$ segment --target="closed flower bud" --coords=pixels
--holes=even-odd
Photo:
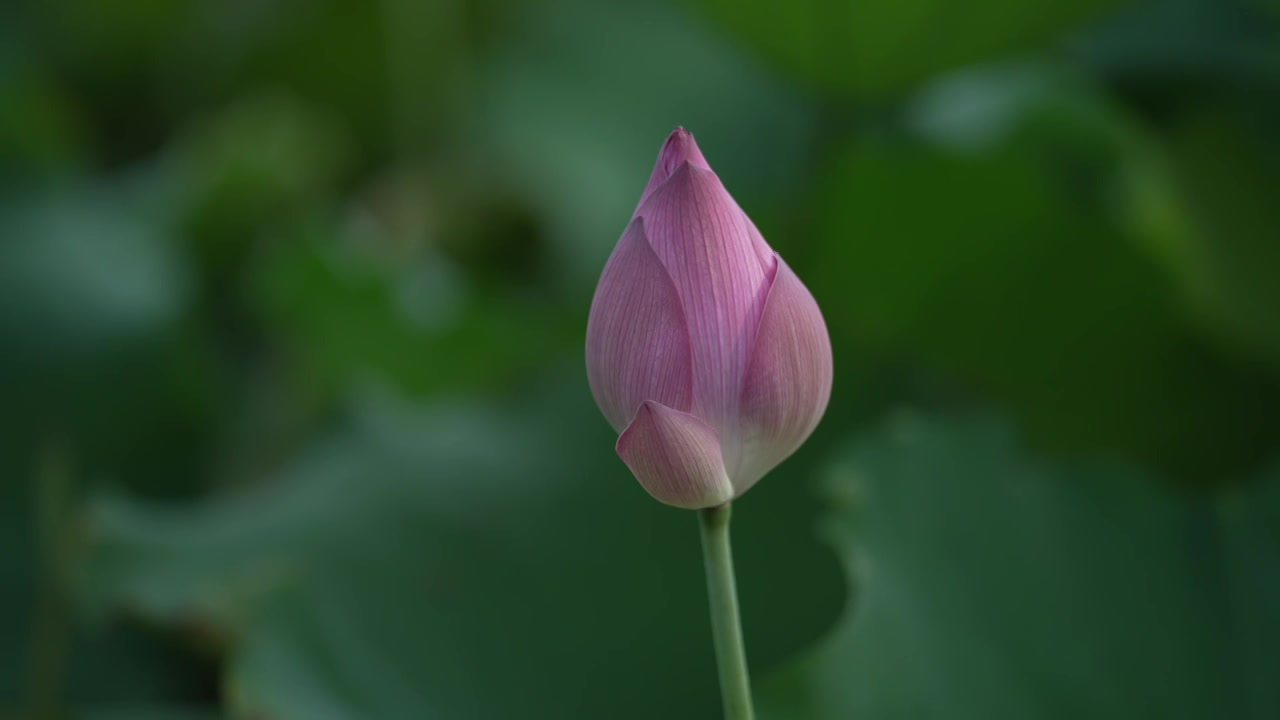
[[[644,488],[662,503],[689,509],[712,507],[738,497],[803,444],[821,418],[829,399],[833,371],[830,341],[818,305],[800,280],[772,249],[722,185],[688,132],[679,127],[666,141],[634,215],[605,266],[594,297],[587,328],[586,359],[590,387],[602,413],[619,434],[616,450]]]

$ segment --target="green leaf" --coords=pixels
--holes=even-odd
[[[1103,9],[1120,4],[1115,0],[1089,0],[1067,3],[1051,0],[984,0],[962,3],[939,0],[900,2],[896,0],[854,0],[847,2],[804,0],[784,5],[763,0],[699,0],[709,14],[746,39],[763,54],[780,63],[810,83],[833,91],[866,96],[900,91],[947,70],[1044,45],[1100,14]]]
[[[1189,306],[1204,329],[1241,353],[1262,358],[1280,369],[1280,287],[1280,208],[1274,200],[1274,189],[1280,186],[1280,144],[1272,137],[1268,118],[1280,118],[1280,96],[1275,96],[1270,113],[1230,106],[1196,111],[1165,132],[1163,176],[1150,180],[1165,188],[1165,203],[1147,207],[1147,218],[1175,216],[1182,222],[1160,224],[1157,218],[1147,221],[1157,229],[1151,248],[1178,281]]]
[[[855,595],[842,625],[817,650],[766,685],[763,695],[768,717],[802,720],[858,718],[1271,718],[1280,712],[1280,696],[1272,676],[1280,661],[1280,548],[1280,466],[1252,485],[1213,495],[1176,491],[1130,468],[1039,461],[1020,448],[1005,426],[988,418],[927,419],[907,414],[859,443],[823,484],[833,509],[824,527],[843,558]]]
[[[1272,82],[1276,79],[1275,23],[1262,9],[1249,6],[1254,0],[1223,2],[1215,0],[1150,0],[1128,4],[1080,37],[1073,40],[1072,55],[1094,71],[1123,86],[1148,103],[1157,98],[1173,106],[1186,106],[1189,100],[1196,104],[1198,93],[1207,89],[1209,98],[1221,90],[1223,81],[1229,78],[1233,87],[1243,87],[1257,81]],[[1259,5],[1274,0],[1258,0]]]
[[[287,240],[258,253],[248,276],[250,304],[288,360],[287,382],[308,402],[329,401],[347,391],[354,380],[374,375],[417,397],[436,391],[492,391],[508,387],[512,379],[540,365],[545,358],[580,352],[582,321],[542,298],[495,296],[483,292],[468,274],[433,248],[398,247],[394,235],[374,229],[344,233],[317,224],[289,234]]]
[[[312,105],[287,94],[260,94],[245,98],[217,114],[195,123],[168,149],[162,161],[163,182],[171,186],[181,224],[200,252],[206,274],[234,272],[235,267],[223,267],[245,252],[267,227],[277,232],[293,217],[317,215],[334,204],[334,189],[351,163],[355,147],[349,130],[326,107]]]
[[[88,709],[74,715],[75,720],[219,720],[224,716],[214,711],[164,706],[137,705]]]
[[[197,293],[193,269],[171,227],[156,217],[157,194],[134,176],[123,175],[14,197],[0,207],[0,309],[0,383],[4,388],[4,402],[0,409],[0,444],[12,448],[6,454],[21,463],[51,437],[74,447],[77,461],[94,468],[93,481],[125,477],[137,487],[147,483],[161,464],[169,476],[161,491],[171,493],[190,484],[172,482],[174,465],[188,466],[193,436],[209,416],[219,384],[189,324]]]
[[[1058,448],[1120,455],[1158,464],[1188,478],[1243,469],[1270,446],[1258,427],[1276,423],[1272,389],[1210,352],[1180,309],[1174,285],[1148,251],[1148,230],[1126,216],[1129,182],[1152,156],[1151,143],[1124,112],[1083,78],[1040,66],[1007,66],[957,73],[929,87],[907,105],[901,132],[862,134],[831,159],[813,213],[817,243],[793,263],[823,307],[837,350],[905,357],[1011,409],[1032,439]]]
[[[0,48],[0,123],[0,189],[7,190],[11,187],[29,189],[37,183],[78,167],[85,144],[85,130],[73,109],[70,96],[51,68],[33,65],[27,58],[28,49],[11,42]],[[0,15],[0,22],[14,22]]]
[[[139,211],[140,203],[107,183],[73,188],[62,193],[15,198],[0,207],[0,225],[6,236],[0,247],[0,336],[7,338],[6,366],[42,365],[50,361],[69,362],[87,358],[99,361],[153,339],[176,322],[190,294],[189,278],[175,243]]]
[[[89,609],[129,608],[160,623],[198,629],[223,655],[226,698],[235,717],[312,720],[358,718],[702,718],[715,714],[718,701],[695,515],[660,506],[647,497],[613,453],[614,437],[593,406],[575,366],[572,386],[555,381],[513,412],[463,405],[417,410],[374,392],[354,406],[350,420],[259,490],[206,505],[164,508],[115,497],[102,500],[91,515],[93,549],[84,566],[84,596]],[[835,565],[808,534],[802,485],[780,473],[766,512],[745,502],[736,521],[747,628],[757,668],[774,667],[820,634],[840,605]]]
[[[172,703],[193,705],[202,702],[208,681],[201,665],[187,662],[175,643],[157,633],[142,633],[135,627],[86,628],[77,623],[67,580],[79,537],[71,509],[76,502],[80,484],[73,459],[46,438],[37,459],[12,450],[5,454],[4,483],[0,488],[0,718],[127,717],[139,706],[160,707]],[[65,710],[82,708],[94,711],[65,715]],[[120,714],[96,713],[107,708],[120,708]]]

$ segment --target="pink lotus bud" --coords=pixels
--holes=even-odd
[[[615,449],[646,490],[660,502],[689,509],[713,507],[741,495],[800,446],[819,422],[829,400],[833,369],[830,343],[823,318],[810,292],[768,244],[722,185],[688,132],[678,127],[665,143],[637,209],[605,267],[595,293],[587,329],[586,358],[589,383],[598,406],[620,436]]]

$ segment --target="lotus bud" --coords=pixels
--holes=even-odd
[[[741,495],[804,443],[821,418],[829,400],[833,369],[829,337],[818,306],[801,281],[769,245],[719,181],[689,133],[679,127],[668,137],[630,222],[606,264],[595,293],[587,326],[586,359],[589,384],[600,410],[620,435],[615,449],[643,487],[657,500],[677,507],[695,509],[718,506]]]

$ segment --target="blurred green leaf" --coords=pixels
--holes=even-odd
[[[1150,247],[1178,280],[1190,306],[1205,330],[1227,341],[1243,354],[1264,358],[1280,369],[1280,234],[1280,208],[1275,201],[1275,188],[1280,187],[1280,145],[1273,137],[1266,117],[1280,117],[1280,113],[1255,116],[1227,108],[1195,112],[1163,132],[1165,156],[1145,182],[1156,187],[1141,217],[1154,230]]]
[[[175,243],[140,215],[129,197],[104,187],[87,187],[67,192],[22,198],[25,204],[0,207],[0,227],[4,227],[5,241],[0,247],[0,332],[10,346],[6,356],[13,363],[23,358],[40,365],[54,359],[101,357],[134,343],[144,342],[172,325],[180,313],[187,288],[182,259]]]
[[[93,481],[122,479],[138,486],[147,484],[161,465],[168,477],[161,487],[171,490],[190,485],[172,482],[178,465],[187,481],[197,480],[190,472],[193,435],[207,418],[217,386],[199,344],[186,327],[194,293],[188,256],[168,225],[157,217],[153,204],[157,197],[131,176],[120,176],[108,182],[71,185],[15,196],[0,208],[0,331],[6,350],[0,354],[0,383],[6,402],[0,409],[0,426],[15,449],[16,463],[25,463],[33,448],[55,436],[72,445],[77,461],[94,468]]]
[[[270,333],[291,370],[288,380],[306,398],[328,402],[346,392],[354,380],[379,377],[414,395],[506,388],[548,360],[580,352],[582,320],[539,298],[481,293],[455,263],[428,248],[415,247],[375,223],[355,223],[350,231],[334,234],[322,225],[308,227],[263,250],[248,276],[248,303]]]
[[[1120,0],[1085,0],[1077,3],[1054,0],[983,0],[961,3],[939,0],[904,2],[897,0],[805,0],[784,4],[762,0],[697,0],[711,16],[742,37],[765,56],[780,63],[811,84],[843,93],[878,95],[906,89],[944,71],[1049,44],[1107,9],[1121,4]]]
[[[648,500],[612,452],[614,438],[596,412],[576,371],[570,387],[557,380],[515,412],[460,406],[413,410],[376,394],[358,405],[354,422],[317,445],[267,488],[202,506],[162,509],[116,498],[99,503],[92,517],[94,550],[84,567],[86,598],[97,609],[121,604],[162,622],[194,627],[226,649],[226,694],[236,717],[321,718],[706,717],[715,712],[717,697],[694,517]],[[781,474],[769,513],[753,516],[749,501],[740,521],[740,561],[754,661],[765,670],[816,637],[833,615],[840,598],[833,567],[795,557],[826,558],[802,529],[808,517],[795,511],[803,495]]]
[[[235,259],[264,232],[278,229],[289,217],[310,215],[333,203],[336,187],[353,159],[352,139],[344,124],[325,110],[287,94],[251,96],[192,126],[169,149],[163,164],[164,181],[172,185],[180,222],[206,257],[207,269],[216,271]]]
[[[1133,100],[1149,114],[1148,146],[1131,169],[1129,187],[1131,212],[1155,258],[1171,271],[1200,330],[1246,361],[1261,360],[1275,367],[1280,359],[1280,334],[1274,321],[1280,298],[1274,278],[1280,270],[1280,216],[1271,200],[1270,188],[1280,183],[1280,148],[1271,131],[1280,115],[1280,48],[1274,41],[1280,25],[1248,3],[1201,0],[1168,0],[1139,4],[1082,39],[1077,49],[1081,58],[1114,85],[1127,89]]]
[[[102,133],[96,138],[98,155],[114,161],[136,161],[156,151],[159,139],[167,138],[193,116],[201,118],[213,109],[265,91],[301,98],[305,103],[342,116],[368,148],[385,149],[389,144],[388,76],[382,3],[357,0],[304,1],[266,0],[249,4],[163,0],[138,0],[123,4],[107,0],[56,0],[32,5],[25,15],[33,48],[77,89],[89,122]]]
[[[78,166],[83,147],[85,130],[73,110],[73,98],[46,68],[36,66],[21,48],[6,43],[0,50],[0,191],[12,186],[25,187],[34,180],[44,180]]]
[[[184,19],[190,11],[190,4],[179,0],[138,0],[122,5],[106,0],[55,0],[33,6],[29,10],[35,25],[41,29],[40,38],[50,52],[56,51],[82,71],[105,75],[130,72],[146,65],[159,47],[172,40],[171,34],[175,23]]]
[[[75,714],[75,720],[219,720],[223,715],[211,710],[175,707],[138,705],[88,710]]]
[[[215,88],[225,93],[241,95],[264,88],[278,89],[342,118],[362,142],[360,147],[382,157],[390,144],[391,82],[387,66],[387,34],[383,3],[360,0],[332,0],[301,3],[276,0],[245,5],[206,3],[183,28],[175,53],[177,60],[167,74],[168,83],[198,99],[208,95],[208,89],[183,87],[183,78],[191,74],[211,76],[221,81]],[[191,43],[213,42],[220,52],[193,50]]]
[[[36,194],[0,207],[0,224],[6,240],[0,244],[0,337],[4,337],[5,351],[0,357],[0,387],[5,388],[7,405],[0,413],[10,431],[28,439],[22,455],[47,438],[32,433],[94,435],[106,424],[118,424],[120,407],[138,403],[137,371],[164,356],[182,315],[190,291],[182,256],[172,239],[146,220],[129,194],[96,185]]]
[[[1280,78],[1280,51],[1274,42],[1276,23],[1247,0],[1145,0],[1131,3],[1073,41],[1071,53],[1090,67],[1128,89],[1136,101],[1148,103],[1161,96],[1168,96],[1159,104],[1182,105],[1197,103],[1201,92],[1211,95],[1224,84],[1238,86],[1269,77],[1273,81]]]
[[[28,472],[25,464],[9,460],[4,471],[14,480],[0,484],[0,713],[15,712],[27,703],[31,656],[29,638],[35,614],[38,546],[36,539],[34,484],[16,481],[20,473]]]
[[[1144,458],[1189,477],[1250,468],[1272,445],[1277,418],[1270,402],[1276,391],[1196,343],[1196,333],[1178,310],[1174,285],[1145,251],[1146,238],[1128,221],[1125,190],[1136,158],[1148,158],[1149,148],[1126,115],[1080,78],[1040,67],[994,67],[950,76],[916,97],[904,113],[905,131],[864,133],[833,158],[815,205],[814,228],[822,243],[793,262],[823,305],[837,348],[856,339],[880,353],[903,356],[992,396],[1018,413],[1032,437],[1058,447]]]
[[[28,456],[31,450],[4,448],[6,482],[0,485],[0,716],[36,719],[65,717],[62,713],[82,708],[131,707],[146,703],[192,702],[205,700],[206,673],[202,665],[184,662],[182,649],[169,638],[121,625],[85,628],[76,619],[69,583],[72,565],[80,550],[73,510],[80,481],[65,450],[48,445],[37,460]],[[69,717],[83,717],[74,711]]]
[[[841,628],[808,657],[765,686],[766,716],[796,720],[827,718],[1273,718],[1280,712],[1280,696],[1272,672],[1280,663],[1280,466],[1251,485],[1213,495],[1174,492],[1132,468],[1041,462],[1020,449],[1005,426],[988,418],[927,419],[906,413],[859,443],[824,483],[833,511],[824,527],[844,560],[856,595]]]

